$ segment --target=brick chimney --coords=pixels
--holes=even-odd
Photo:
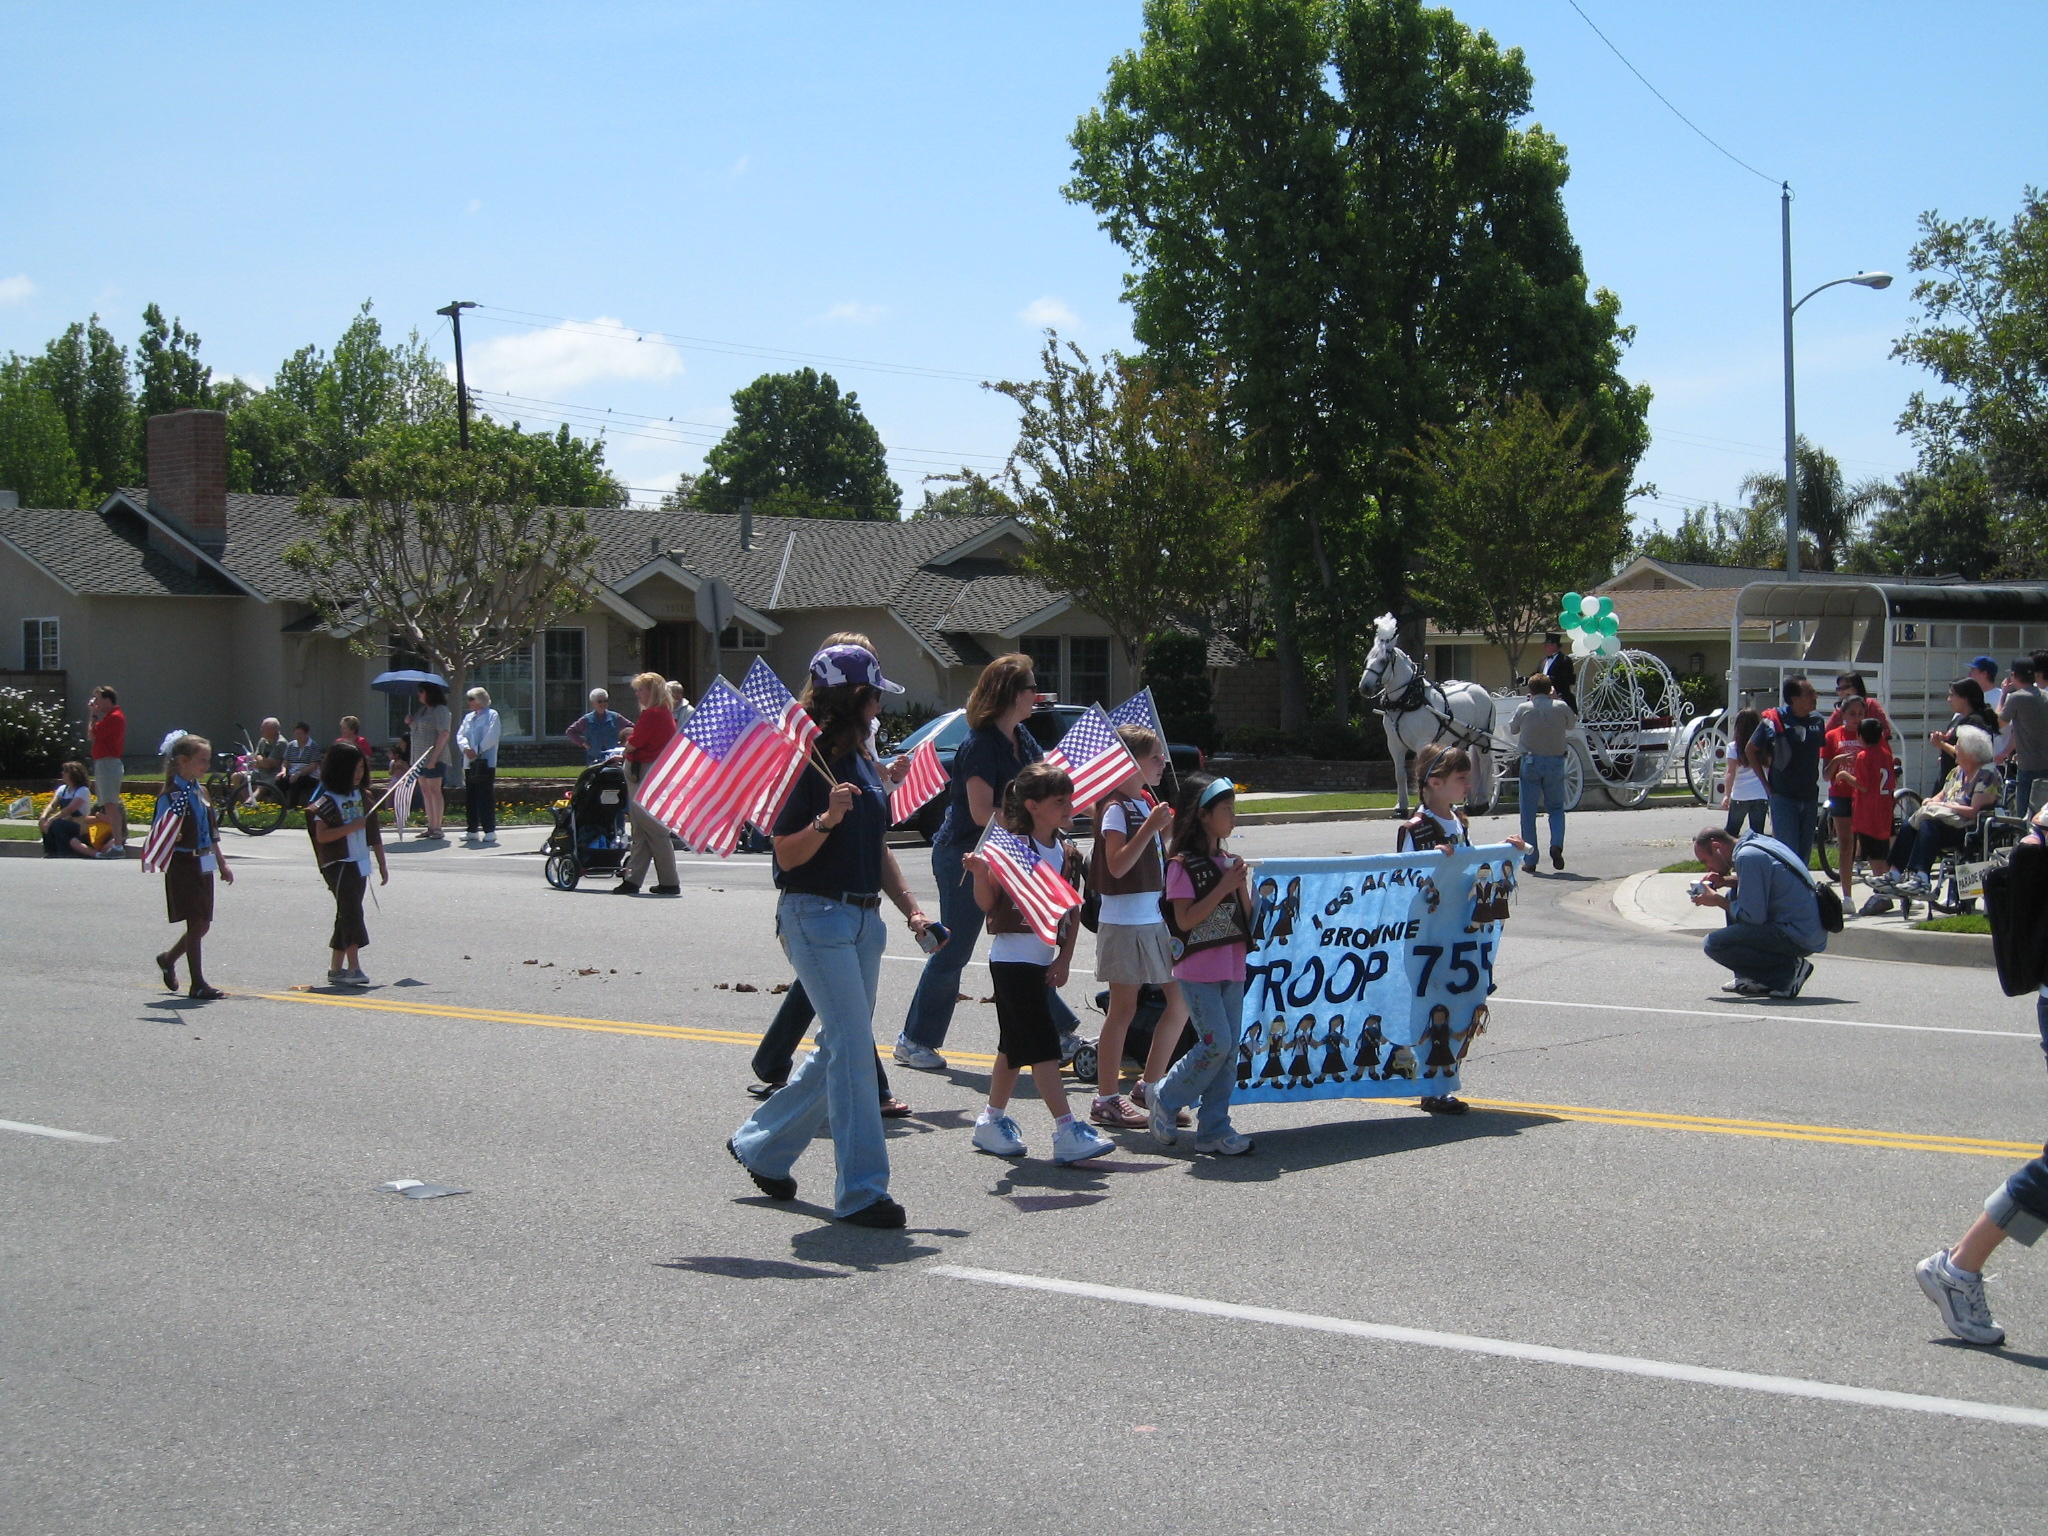
[[[182,409],[148,418],[146,469],[150,510],[167,518],[196,545],[209,553],[217,553],[227,542],[227,472],[226,414],[214,410]]]

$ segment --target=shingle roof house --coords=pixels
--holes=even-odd
[[[595,685],[613,689],[644,668],[680,680],[694,698],[717,668],[736,679],[759,654],[794,688],[820,639],[842,628],[866,632],[910,704],[957,706],[990,656],[1015,649],[1033,655],[1043,686],[1071,699],[1119,701],[1136,687],[1105,623],[1011,566],[1022,545],[1019,524],[998,518],[871,522],[739,517],[627,508],[587,511],[598,540],[593,604],[472,678],[490,688],[512,742],[557,738]],[[317,619],[303,579],[283,563],[282,552],[305,533],[292,498],[227,493],[224,418],[217,412],[181,411],[150,420],[151,486],[117,492],[94,510],[0,507],[0,667],[20,635],[23,669],[63,672],[70,713],[82,716],[92,685],[116,686],[129,719],[131,756],[146,757],[164,732],[178,727],[229,739],[267,715],[306,720],[325,738],[342,714],[360,714],[373,738],[392,728],[367,680],[393,663],[390,651],[361,657]],[[714,576],[731,588],[736,619],[717,640],[696,623],[696,591]]]

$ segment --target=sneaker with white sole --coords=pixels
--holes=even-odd
[[[346,972],[346,984],[357,987],[366,987],[371,985],[371,979],[358,966]]]
[[[1090,1126],[1074,1118],[1056,1132],[1053,1146],[1054,1162],[1064,1165],[1110,1154],[1117,1150],[1115,1143],[1102,1136]]]
[[[1144,1129],[1150,1124],[1149,1115],[1122,1094],[1095,1097],[1092,1103],[1089,1118],[1095,1125],[1118,1129]]]
[[[1256,1150],[1254,1140],[1233,1130],[1227,1129],[1217,1137],[1197,1139],[1193,1146],[1197,1152],[1230,1157],[1246,1155]]]
[[[1015,1118],[1006,1114],[991,1116],[985,1112],[974,1125],[971,1143],[977,1151],[1000,1157],[1023,1156],[1027,1147]]]
[[[1175,1115],[1158,1101],[1158,1097],[1156,1093],[1148,1095],[1148,1105],[1147,1109],[1150,1134],[1160,1146],[1173,1146],[1177,1140],[1177,1129]]]
[[[1769,989],[1769,996],[1777,999],[1786,1000],[1797,998],[1804,986],[1814,973],[1814,968],[1809,959],[1802,957],[1796,961],[1794,974],[1790,983],[1784,987]]]
[[[1765,984],[1746,977],[1736,977],[1732,981],[1723,984],[1721,991],[1745,997],[1755,997],[1767,995],[1770,990]]]
[[[1981,1275],[1971,1275],[1956,1268],[1950,1261],[1950,1250],[1944,1248],[1920,1262],[1915,1268],[1915,1276],[1922,1290],[1937,1307],[1952,1334],[1972,1344],[1994,1346],[2004,1343],[2005,1332],[1992,1318],[1984,1293]]]
[[[893,1059],[896,1063],[914,1070],[929,1072],[943,1072],[947,1070],[947,1063],[937,1052],[910,1040],[904,1035],[899,1035],[893,1050]]]
[[[1893,910],[1894,903],[1890,897],[1882,894],[1872,894],[1858,910],[1857,915],[1862,918],[1885,914]]]
[[[1149,1111],[1151,1104],[1150,1095],[1152,1091],[1152,1086],[1141,1080],[1135,1083],[1129,1096],[1133,1104]],[[1186,1108],[1176,1112],[1174,1121],[1176,1128],[1184,1130],[1192,1127],[1194,1123],[1191,1113]]]

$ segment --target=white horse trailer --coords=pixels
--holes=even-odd
[[[2014,658],[2048,649],[2048,583],[1981,584],[1835,578],[1821,581],[1768,581],[1749,584],[1739,593],[1732,626],[1730,708],[1775,706],[1785,677],[1804,674],[1814,683],[1825,709],[1830,708],[1836,675],[1858,672],[1897,728],[1902,787],[1931,792],[1939,776],[1928,732],[1945,727],[1950,717],[1946,691],[1979,654],[1994,657],[2002,671]]]

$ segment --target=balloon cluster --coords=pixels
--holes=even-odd
[[[1563,596],[1558,622],[1560,629],[1570,633],[1571,655],[1580,659],[1598,655],[1611,656],[1620,654],[1619,623],[1610,598],[1569,592]]]

